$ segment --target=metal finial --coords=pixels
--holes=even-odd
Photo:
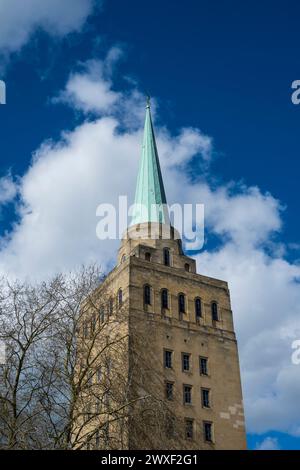
[[[146,99],[146,108],[150,108],[150,103],[151,99],[149,94],[147,94]]]

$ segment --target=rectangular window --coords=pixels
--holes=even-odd
[[[183,388],[183,400],[184,404],[191,404],[192,402],[192,386],[188,385],[184,385]]]
[[[186,371],[190,371],[190,354],[186,353],[182,353],[182,370],[186,372]]]
[[[170,266],[170,252],[168,248],[166,248],[163,250],[164,264],[166,266]]]
[[[200,370],[200,374],[203,375],[208,375],[208,359],[204,357],[200,357],[199,360]]]
[[[167,400],[173,400],[173,383],[169,382],[166,382],[165,384],[165,388],[166,396]]]
[[[210,408],[210,393],[209,389],[206,389],[202,388],[201,391],[201,393],[202,407],[209,408]]]
[[[166,432],[166,436],[170,439],[174,438],[175,436],[175,420],[174,416],[167,415],[165,425]]]
[[[172,351],[168,350],[164,350],[164,367],[167,368],[172,368]]]
[[[185,438],[188,439],[193,439],[193,424],[194,424],[192,419],[185,419]]]
[[[206,442],[213,442],[212,429],[212,423],[210,422],[205,422],[203,423],[204,429],[204,438]]]

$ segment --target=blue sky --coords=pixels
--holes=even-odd
[[[164,163],[167,191],[171,198],[182,200],[190,195],[208,206],[207,243],[198,261],[206,274],[223,275],[233,284],[234,309],[243,311],[237,322],[244,374],[243,388],[249,402],[249,446],[254,449],[267,439],[274,448],[300,448],[300,426],[299,413],[293,417],[293,410],[277,411],[289,398],[295,380],[295,406],[299,380],[299,370],[289,364],[289,340],[299,338],[299,231],[298,186],[300,169],[299,150],[300,107],[291,103],[291,82],[300,78],[299,25],[300,3],[295,1],[188,1],[178,2],[153,0],[149,5],[136,0],[125,2],[114,0],[95,3],[91,0],[76,0],[78,11],[67,1],[55,12],[44,2],[43,12],[36,8],[37,0],[28,0],[28,15],[11,9],[14,2],[5,1],[0,21],[7,21],[0,34],[0,76],[7,84],[7,105],[0,106],[1,176],[6,184],[2,201],[0,184],[0,259],[5,270],[18,271],[18,250],[29,250],[36,218],[51,207],[50,190],[57,204],[68,197],[46,178],[49,174],[55,183],[55,170],[68,172],[68,148],[81,152],[76,146],[79,140],[85,152],[92,151],[108,135],[113,139],[106,127],[98,143],[91,141],[91,123],[99,123],[99,137],[106,118],[117,119],[123,138],[121,145],[111,139],[112,152],[106,155],[112,162],[122,147],[128,150],[133,140],[139,141],[141,102],[146,91],[153,96],[159,148],[166,157],[174,150],[176,165],[184,169],[190,188],[174,190],[171,165]],[[96,252],[88,230],[81,233],[71,216],[67,227],[62,225],[61,232],[49,222],[39,233],[55,231],[56,238],[40,245],[39,262],[31,268],[42,274],[40,255],[45,252],[44,264],[55,258],[54,270],[64,263],[71,268],[74,253],[91,246],[77,261],[90,260]],[[254,276],[247,278],[242,288],[251,292],[261,308],[255,307],[257,331],[250,324],[249,292],[242,298],[234,293],[242,290],[237,265],[223,266],[235,251],[241,263],[251,257]],[[85,79],[84,84],[97,83],[97,73],[108,105],[91,106],[91,101],[76,90],[68,93],[68,83],[74,86],[74,73]],[[253,375],[257,362],[251,362],[252,350],[267,342],[269,348],[265,366],[259,373],[252,391]],[[115,193],[126,192],[126,180],[131,194],[135,179],[136,157],[134,153],[131,174],[115,179],[112,188]],[[90,180],[101,198],[101,185],[113,175],[106,161],[101,168],[103,175]],[[65,259],[56,246],[69,242],[64,234],[78,233],[78,241]],[[179,140],[186,129],[191,148],[184,161],[178,149],[188,140]],[[275,401],[266,418],[260,418],[265,402]],[[73,217],[88,217],[89,211],[76,206]],[[203,165],[203,147],[210,153],[209,168]],[[75,176],[71,183],[73,193],[90,190],[77,186]],[[274,282],[280,283],[279,300],[273,299]],[[272,364],[277,361],[280,354],[287,355],[278,370]],[[131,124],[123,123],[119,113],[129,113]],[[262,325],[257,320],[267,311],[270,316]],[[65,162],[62,171],[55,163],[56,156]],[[230,228],[226,225],[233,212],[237,215]],[[268,335],[268,321],[277,323]],[[247,223],[256,234],[248,238]],[[60,135],[69,130],[67,142]],[[245,332],[246,327],[253,332],[251,339]],[[37,151],[37,164],[31,159]],[[55,145],[68,147],[57,151]],[[260,284],[265,284],[266,290],[260,291]],[[25,256],[21,271],[27,265]],[[49,147],[40,147],[46,140]],[[261,281],[258,287],[253,278]],[[67,13],[69,21],[62,20]],[[103,263],[110,261],[103,256]]]

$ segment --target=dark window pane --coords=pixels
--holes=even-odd
[[[172,351],[165,350],[164,353],[164,367],[168,368],[172,368]]]
[[[206,408],[209,408],[210,406],[210,394],[208,389],[203,389],[201,390],[202,398],[202,406]]]
[[[145,260],[147,261],[151,261],[151,253],[147,252],[145,254]]]
[[[214,321],[218,321],[218,306],[216,302],[214,302],[211,304],[212,320]]]
[[[208,375],[208,371],[207,364],[208,363],[207,358],[202,358],[201,356],[200,361],[200,374],[203,375]]]
[[[204,422],[204,435],[205,441],[212,442],[212,424],[207,422]]]
[[[161,293],[161,304],[163,309],[168,309],[168,293],[167,289],[163,289]]]
[[[170,266],[170,253],[169,249],[165,248],[163,251],[164,261],[164,265],[169,266]]]
[[[188,439],[193,439],[193,420],[189,419],[186,419],[185,422],[185,437]]]
[[[202,309],[201,300],[200,298],[196,298],[195,301],[195,309],[196,321],[200,320],[199,319],[202,315]]]
[[[182,370],[185,371],[189,371],[190,369],[190,355],[188,354],[182,354]]]
[[[180,313],[185,313],[185,298],[184,294],[179,294],[178,299],[179,314]]]
[[[144,304],[147,305],[151,305],[151,289],[149,285],[145,285],[147,286],[144,286]]]
[[[190,266],[187,262],[185,265],[185,271],[189,272],[190,270]]]
[[[122,289],[119,289],[118,294],[118,302],[119,306],[122,304],[123,300],[123,296]]]
[[[167,382],[166,383],[166,397],[168,400],[172,400],[173,398],[173,383]]]
[[[191,404],[192,400],[191,394],[192,392],[192,387],[187,385],[185,385],[184,388],[184,397],[183,397],[185,405],[186,404]]]
[[[166,434],[168,438],[174,438],[175,436],[175,418],[172,416],[167,416],[166,419]]]

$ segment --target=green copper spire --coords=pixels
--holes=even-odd
[[[135,196],[135,204],[131,224],[132,225],[148,222],[156,222],[170,224],[169,220],[166,197],[163,182],[158,155],[151,116],[150,105],[150,97],[147,98],[146,114],[142,150],[142,155],[140,163]]]

